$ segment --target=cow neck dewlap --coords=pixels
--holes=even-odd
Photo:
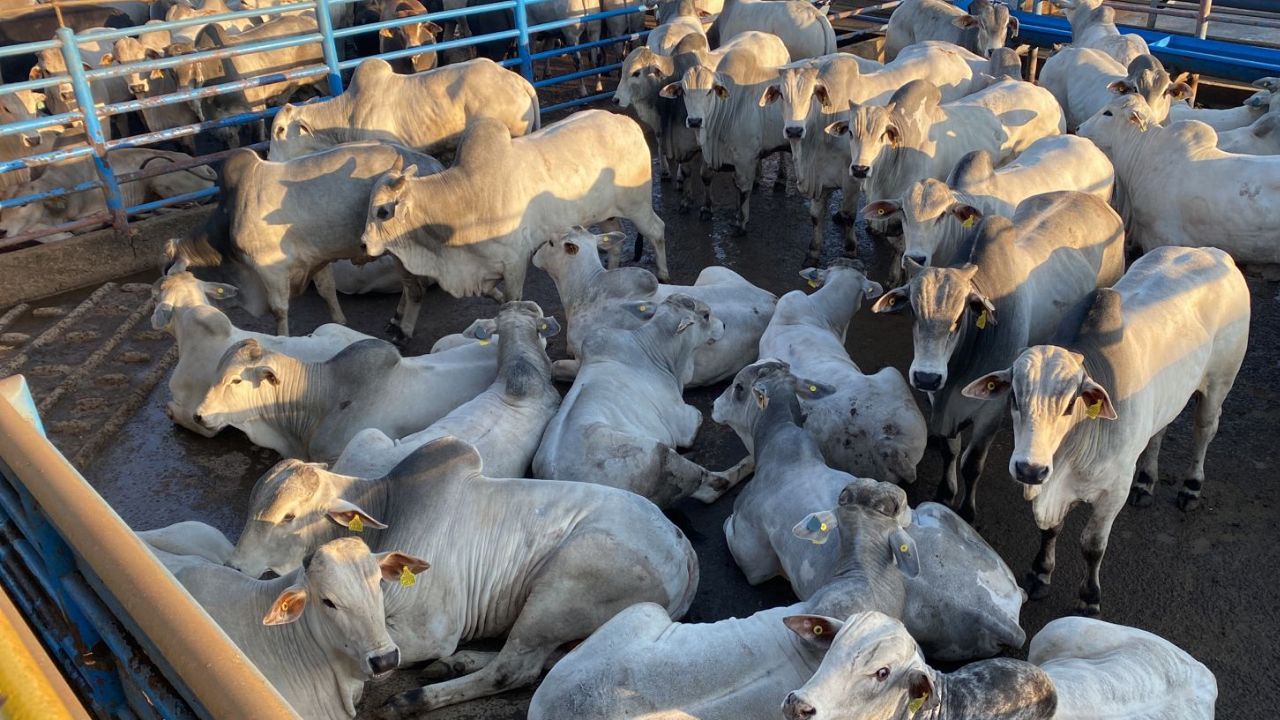
[[[276,354],[274,360],[278,382],[275,401],[269,405],[264,417],[304,455],[310,455],[309,444],[315,429],[320,423],[331,400],[330,393],[331,387],[326,370],[327,363],[309,363],[298,361],[287,356]]]

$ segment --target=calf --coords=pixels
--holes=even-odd
[[[976,221],[987,215],[1012,216],[1018,204],[1031,196],[1053,191],[1072,190],[1091,194],[1110,202],[1114,184],[1114,170],[1108,157],[1090,141],[1069,134],[1039,139],[1007,164],[997,169],[991,153],[980,150],[965,155],[956,166],[945,183],[931,178],[913,184],[902,199],[873,202],[862,211],[867,218],[901,220],[905,242],[904,264],[908,258],[919,266],[948,266],[976,232]]]
[[[777,75],[778,69],[789,62],[786,48],[778,37],[763,33],[749,32],[736,36],[714,69],[702,63],[688,69],[679,81],[663,87],[661,95],[668,98],[683,97],[686,110],[686,126],[696,129],[704,163],[704,182],[709,182],[713,171],[732,169],[738,194],[738,212],[734,228],[736,234],[745,234],[749,216],[750,193],[754,186],[760,158],[789,148],[782,134],[782,117],[778,108],[760,103],[764,90]],[[778,183],[784,182],[783,169],[784,160],[779,159]],[[709,191],[705,197],[709,207],[711,196]]]
[[[430,21],[392,27],[379,30],[379,53],[387,53],[417,47],[422,47],[435,44],[437,36],[443,32],[440,26]],[[437,52],[432,51],[420,53],[389,61],[392,68],[396,73],[409,74],[431,70],[437,66]],[[384,21],[427,14],[427,8],[418,0],[389,0],[382,3],[382,16],[380,20]]]
[[[168,383],[171,398],[166,407],[166,413],[176,424],[209,438],[214,434],[210,429],[195,422],[192,417],[199,404],[219,378],[217,371],[218,362],[229,348],[243,340],[252,338],[265,348],[306,361],[322,362],[352,343],[372,338],[337,324],[322,325],[310,335],[294,338],[267,335],[238,329],[215,304],[231,301],[238,292],[234,286],[197,280],[180,260],[156,283],[152,294],[155,305],[151,320],[154,329],[167,331],[174,336],[178,346],[178,359]]]
[[[865,298],[876,298],[881,292],[880,285],[867,279],[860,265],[846,260],[838,260],[825,270],[806,270],[802,274],[817,291],[809,296],[798,290],[787,293],[780,300],[759,345],[759,356],[784,361],[798,374],[831,383],[837,390],[826,397],[802,400],[806,430],[816,438],[827,463],[842,472],[903,484],[912,482],[925,447],[926,433],[925,421],[900,371],[888,366],[871,375],[864,374],[850,358],[845,348],[848,325]],[[717,415],[717,422],[729,422],[750,453],[753,446],[751,430],[729,415]]]
[[[652,210],[652,168],[644,133],[633,120],[596,109],[574,114],[529,136],[513,139],[504,125],[489,118],[475,119],[452,167],[432,177],[412,178],[410,173],[388,172],[376,182],[369,200],[367,222],[361,243],[371,257],[391,252],[414,274],[431,278],[455,298],[485,294],[496,298],[521,299],[528,262],[538,246],[572,224],[587,224],[615,217],[629,218],[639,229],[638,245],[646,235],[654,245],[659,279],[668,279],[663,223]],[[496,285],[504,280],[505,292],[497,291]],[[521,173],[509,172],[512,167],[522,167]]]
[[[405,584],[404,578],[415,578],[430,567],[427,562],[398,551],[372,554],[360,538],[340,538],[318,547],[306,564],[279,578],[265,581],[247,577],[202,555],[175,555],[158,548],[152,550],[185,588],[302,717],[329,720],[353,719],[366,682],[387,676],[400,664],[401,650],[390,637],[383,613],[384,594],[381,582]]]
[[[1010,475],[1022,484],[1042,536],[1041,548],[1025,584],[1033,599],[1046,596],[1055,563],[1056,541],[1068,511],[1081,501],[1093,507],[1080,541],[1087,568],[1077,607],[1080,612],[1097,615],[1101,604],[1100,568],[1112,525],[1127,499],[1139,506],[1151,504],[1160,448],[1167,425],[1178,416],[1191,396],[1197,397],[1191,467],[1178,498],[1179,507],[1188,511],[1199,504],[1207,448],[1216,433],[1224,399],[1234,383],[1247,346],[1250,315],[1249,287],[1229,256],[1222,250],[1166,247],[1153,250],[1138,261],[1113,289],[1101,289],[1077,332],[1065,332],[1060,346],[1028,342],[1009,368],[980,377],[964,389],[963,395],[1002,408],[1013,397],[1014,449],[1009,463]]]
[[[724,473],[715,473],[679,455],[677,448],[691,446],[702,420],[701,412],[684,402],[681,392],[693,373],[693,351],[699,346],[719,340],[725,328],[702,301],[675,293],[660,303],[645,300],[628,306],[647,322],[635,330],[599,327],[582,342],[579,372],[557,415],[550,421],[533,462],[534,475],[551,479],[604,484],[630,490],[664,507],[690,495],[704,502],[712,503],[750,471],[744,463]]]
[[[1172,102],[1190,96],[1190,86],[1180,77],[1173,81],[1156,57],[1148,55],[1138,56],[1126,67],[1101,51],[1077,48],[1065,48],[1046,60],[1039,77],[1040,84],[1054,95],[1064,111],[1067,131],[1075,132],[1080,125],[1100,111],[1118,94],[1135,94],[1143,97],[1152,109],[1157,122],[1163,123],[1168,115]]]
[[[136,38],[126,37],[118,39],[114,44],[111,64],[129,65],[162,58],[171,43],[170,33],[166,30],[156,30],[143,33]],[[167,105],[143,108],[140,113],[148,131],[154,132],[200,123],[200,117],[190,103],[183,102]],[[163,70],[131,72],[124,76],[129,90],[135,99],[142,100],[171,94],[178,89],[172,72]],[[194,134],[188,134],[178,140],[191,155],[196,153]]]
[[[1236,155],[1218,150],[1216,134],[1207,126],[1194,120],[1163,127],[1157,125],[1156,116],[1140,97],[1128,96],[1115,100],[1080,129],[1080,134],[1090,139],[1109,154],[1115,166],[1119,188],[1116,203],[1120,208],[1134,243],[1146,252],[1163,245],[1201,247],[1210,243],[1229,252],[1240,263],[1274,264],[1280,261],[1280,244],[1274,243],[1274,229],[1280,225],[1280,205],[1264,200],[1280,190],[1280,157]],[[1187,187],[1193,182],[1195,202],[1186,202],[1183,193],[1170,191]]]
[[[1009,8],[1005,4],[988,0],[973,0],[966,11],[940,0],[904,0],[893,12],[886,27],[884,52],[886,61],[893,61],[903,49],[918,42],[930,40],[952,43],[984,57],[990,56],[993,50],[1004,47],[1007,36],[1018,34],[1019,21],[1010,17]]]
[[[421,447],[379,480],[336,475],[320,467],[287,460],[260,479],[251,497],[249,519],[229,564],[251,574],[270,568],[283,573],[301,564],[309,551],[329,539],[359,532],[375,547],[399,547],[431,558],[432,571],[416,578],[416,587],[393,587],[386,595],[385,610],[389,631],[407,662],[441,659],[444,666],[482,667],[472,674],[392,697],[388,713],[418,713],[531,684],[559,646],[588,636],[611,617],[634,603],[656,603],[675,619],[686,613],[698,586],[698,561],[687,538],[651,503],[634,494],[593,484],[490,478],[482,474],[480,455],[464,442],[446,436]],[[456,652],[459,644],[507,636],[498,653]]]
[[[1123,66],[1129,64],[1136,58],[1150,53],[1146,41],[1138,34],[1121,34],[1116,26],[1114,9],[1103,5],[1103,0],[1051,0],[1054,6],[1065,11],[1072,31],[1072,47],[1096,49],[1114,59]]]
[[[997,215],[985,218],[973,242],[971,253],[944,268],[917,268],[909,284],[884,294],[871,308],[876,313],[898,312],[910,306],[917,316],[913,328],[914,354],[909,375],[912,386],[929,394],[931,406],[930,433],[943,453],[945,482],[939,485],[938,501],[951,503],[958,498],[956,461],[960,454],[961,431],[970,427],[970,438],[961,460],[960,474],[968,487],[958,510],[971,523],[976,514],[976,487],[992,440],[1004,413],[1001,403],[983,404],[962,393],[975,378],[1012,361],[1022,348],[1046,341],[1060,322],[1099,287],[1111,286],[1124,270],[1124,233],[1120,217],[1103,201],[1094,196],[1068,191],[1036,195],[1019,205],[1011,220]]]
[[[75,95],[61,47],[53,47],[36,52],[37,64],[31,68],[28,76],[30,80],[48,79],[58,76],[68,76],[63,80],[44,89],[48,114],[57,115],[82,110]],[[112,51],[112,43],[107,40],[94,40],[93,36],[100,33],[111,32],[111,28],[96,27],[81,30],[77,36],[84,71],[88,71],[104,66],[104,57],[109,59]],[[95,106],[123,102],[131,99],[123,77],[115,76],[95,80],[90,83],[90,90]],[[129,136],[127,116],[123,114],[111,116],[111,123],[100,122],[105,139],[111,139],[113,128],[117,136]],[[81,126],[82,120],[72,120],[72,125]]]
[[[403,359],[391,344],[373,339],[354,343],[324,362],[306,362],[264,348],[256,339],[245,339],[229,348],[218,364],[218,379],[196,409],[193,421],[214,432],[231,425],[243,431],[252,442],[287,457],[328,461],[337,458],[354,435],[365,428],[376,428],[391,437],[402,437],[428,426],[490,387],[497,373],[497,353],[494,348],[473,343],[442,352]],[[407,396],[415,399],[412,403],[402,402]]]
[[[747,363],[754,361],[760,337],[768,324],[777,300],[776,296],[755,286],[728,268],[717,266],[704,268],[692,286],[662,284],[648,271],[633,267],[605,270],[597,251],[621,240],[621,233],[597,236],[579,226],[546,243],[534,254],[533,263],[551,275],[565,310],[567,323],[566,344],[570,355],[580,358],[583,341],[599,327],[636,329],[644,323],[626,308],[637,302],[661,303],[665,298],[678,293],[704,301],[725,326],[725,334],[712,344],[698,347],[694,352],[694,370],[685,387],[705,386],[730,378]],[[567,360],[556,362],[558,379],[571,381],[576,373],[577,361]]]
[[[559,407],[561,397],[552,382],[551,365],[545,350],[545,340],[560,329],[553,317],[544,317],[537,303],[512,301],[503,306],[496,319],[476,321],[464,334],[480,343],[498,342],[497,376],[487,389],[419,432],[394,440],[379,430],[370,428],[355,434],[331,468],[334,473],[364,477],[380,477],[419,447],[440,437],[453,436],[474,446],[484,462],[485,471],[495,477],[524,477],[547,425]]]
[[[834,53],[837,49],[834,32],[824,9],[803,0],[724,0],[723,7],[708,32],[709,44],[718,47],[745,32],[756,31],[774,35],[780,39],[791,59],[814,58]]]

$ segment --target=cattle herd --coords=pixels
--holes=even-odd
[[[1039,85],[1023,81],[1007,7],[977,0],[964,12],[937,0],[904,0],[888,23],[885,64],[838,52],[825,13],[805,0],[730,0],[711,10],[690,0],[663,0],[656,30],[624,59],[614,103],[638,118],[589,109],[544,126],[532,85],[484,57],[407,75],[378,59],[364,61],[339,97],[281,109],[270,128],[268,154],[238,148],[221,165],[219,202],[206,224],[170,242],[151,320],[179,343],[168,411],[175,423],[207,437],[230,427],[286,458],[256,482],[237,544],[195,521],[140,534],[304,718],[353,718],[366,681],[416,662],[434,682],[394,697],[380,713],[403,717],[537,683],[529,718],[979,720],[1212,718],[1218,686],[1208,668],[1157,635],[1101,621],[1100,566],[1119,510],[1151,504],[1165,427],[1195,398],[1191,459],[1176,501],[1186,511],[1200,502],[1206,452],[1247,347],[1251,297],[1238,265],[1280,262],[1280,161],[1269,135],[1280,109],[1274,78],[1241,108],[1198,110],[1139,37],[1121,34],[1100,0],[1052,0],[1068,14],[1075,39],[1045,62]],[[669,285],[667,240],[652,201],[655,166],[709,211],[712,173],[732,171],[742,231],[761,159],[775,153],[810,203],[815,238],[801,274],[811,289],[776,297],[723,266],[704,267],[693,285]],[[689,496],[711,504],[738,487],[723,538],[749,583],[784,578],[798,601],[742,618],[682,625],[699,582],[699,557],[662,510]],[[1039,554],[1021,582],[972,526],[987,451],[1006,417],[1014,429],[1010,468],[1041,532]],[[1055,620],[1030,640],[1028,661],[998,656],[1024,647],[1021,604],[1047,595],[1065,515],[1080,502],[1092,508],[1079,544],[1086,564],[1074,617]],[[844,346],[851,317],[868,302],[871,313],[911,313],[914,354],[908,371],[861,372]],[[486,295],[503,304],[418,357],[402,356],[430,282],[456,297]],[[734,430],[750,454],[732,468],[707,468],[683,456],[705,418],[682,398],[686,388],[726,383],[711,419]],[[848,252],[859,212],[894,258],[890,277],[872,280],[857,260],[821,258],[827,199],[838,189]],[[344,327],[337,291],[401,292],[387,342]],[[289,337],[289,300],[314,284],[336,320],[303,337]],[[928,441],[943,454],[937,501],[911,508],[900,485],[914,482]],[[559,321],[520,297],[530,264],[551,276],[566,312]],[[219,307],[227,302],[276,319],[277,335],[237,329]],[[549,359],[545,339],[564,331],[569,357]],[[501,639],[498,651],[459,649],[481,639]],[[623,218],[638,231],[630,249]]]

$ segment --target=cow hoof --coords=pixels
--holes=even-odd
[[[437,660],[426,665],[420,673],[419,678],[425,683],[433,683],[455,678],[466,674],[467,668],[461,662],[452,664],[441,660]]]
[[[743,225],[734,223],[732,231],[732,235],[735,237],[741,237],[747,235],[747,228]]]
[[[710,208],[703,206],[699,211],[699,216],[701,220],[708,221],[712,220],[713,216],[713,212]]]
[[[1184,512],[1190,512],[1195,510],[1201,506],[1201,499],[1198,495],[1193,495],[1184,490],[1179,493],[1177,500],[1177,507]]]
[[[1078,600],[1075,607],[1074,612],[1077,616],[1095,618],[1100,616],[1100,604],[1095,602],[1087,602],[1082,600]]]
[[[1131,488],[1128,502],[1132,507],[1143,508],[1150,507],[1154,502],[1154,496],[1151,491],[1142,487],[1134,486]]]
[[[838,211],[833,214],[832,218],[834,222],[842,226],[850,226],[854,224],[854,217],[843,211]]]
[[[661,271],[657,273],[658,280],[662,283],[671,283],[671,279],[669,273]]]
[[[803,267],[808,268],[815,268],[820,267],[821,260],[819,256],[814,256],[808,255],[805,259],[803,263]]]
[[[394,324],[388,324],[386,331],[388,336],[388,340],[395,346],[402,348],[409,342],[410,338],[403,331],[400,327]]]
[[[1050,584],[1041,580],[1037,574],[1029,572],[1025,575],[1021,586],[1027,593],[1028,599],[1033,600],[1041,600],[1046,598],[1050,593],[1051,588]]]
[[[659,179],[664,182],[670,181],[672,176],[669,171],[664,170],[659,173]]]

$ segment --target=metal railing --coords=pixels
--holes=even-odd
[[[68,112],[0,125],[0,136],[82,125],[84,142],[0,163],[0,174],[82,158],[91,158],[97,177],[76,185],[0,198],[0,210],[80,192],[101,190],[107,210],[62,224],[0,238],[0,252],[51,235],[108,223],[123,237],[129,234],[129,216],[167,206],[201,200],[217,194],[217,187],[128,207],[120,186],[125,183],[219,160],[225,151],[198,156],[195,162],[166,165],[163,170],[120,175],[110,166],[110,150],[139,147],[199,134],[207,131],[269,120],[278,111],[276,107],[108,140],[103,125],[116,115],[202,100],[284,81],[324,77],[329,97],[343,92],[343,74],[371,56],[391,61],[425,52],[440,52],[504,40],[514,41],[515,56],[501,61],[541,88],[617,71],[621,64],[610,64],[540,79],[534,77],[534,61],[583,52],[644,38],[648,31],[621,35],[540,52],[530,47],[534,36],[573,25],[604,21],[612,17],[641,13],[647,9],[641,4],[538,24],[529,24],[528,7],[551,0],[504,0],[486,5],[428,13],[345,27],[334,27],[332,19],[342,5],[355,4],[362,0],[302,0],[281,5],[163,22],[85,34],[61,26],[52,40],[0,47],[0,59],[57,49],[68,69],[65,74],[0,85],[0,95],[50,89],[70,83],[77,108]],[[132,63],[85,69],[79,47],[87,42],[108,41],[155,31],[171,31],[225,21],[260,18],[313,10],[316,23],[315,31]],[[169,71],[187,65],[300,46],[319,43],[323,62],[258,76],[194,88],[184,88],[162,95],[94,106],[93,84],[138,72]],[[343,42],[359,36],[428,21],[460,20],[482,14],[512,11],[514,28],[361,57],[343,57]],[[543,106],[542,113],[550,113],[608,98],[612,91]]]

